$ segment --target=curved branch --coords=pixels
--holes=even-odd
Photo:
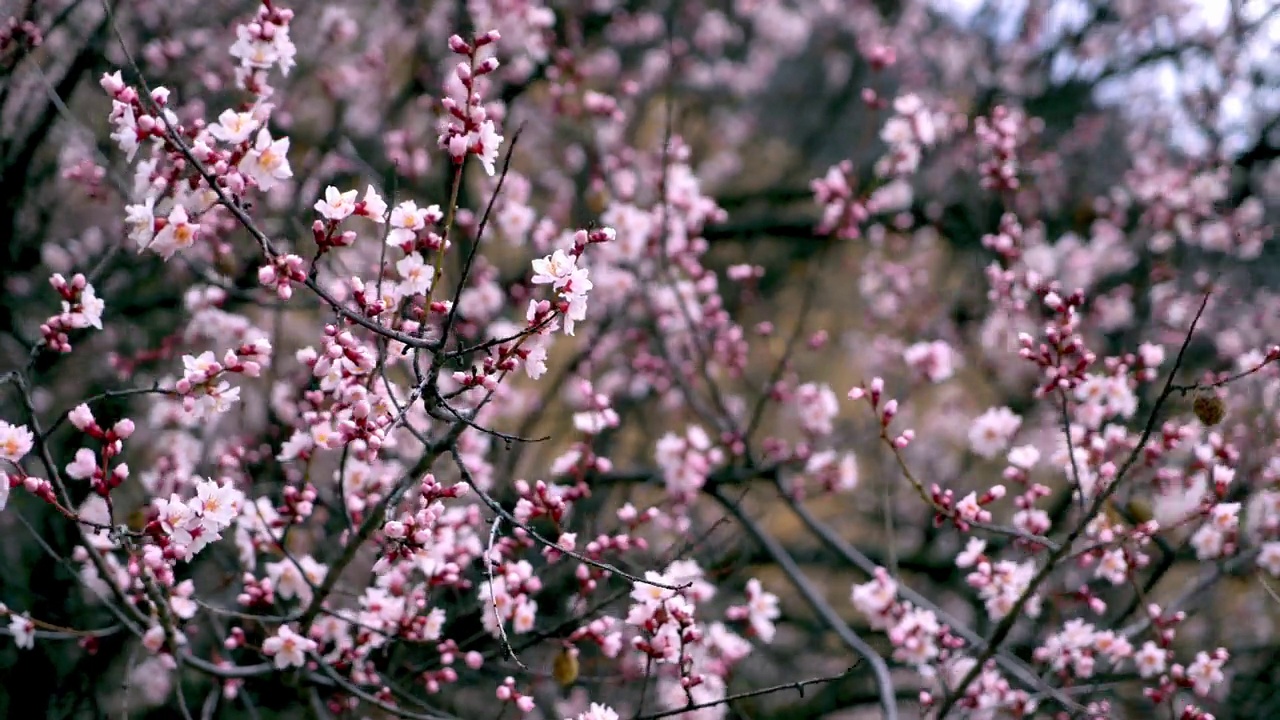
[[[727,498],[718,489],[712,488],[710,493],[729,513],[733,515],[773,559],[810,606],[847,646],[868,662],[874,673],[884,720],[898,720],[897,703],[892,679],[886,662],[869,644],[852,631],[839,615],[823,598],[821,593],[804,574],[796,562],[777,541],[770,536],[752,519],[745,514],[738,505]]]

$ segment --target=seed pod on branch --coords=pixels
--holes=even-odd
[[[1224,418],[1226,413],[1225,401],[1215,393],[1197,395],[1193,403],[1193,410],[1197,418],[1207,427],[1217,426]]]

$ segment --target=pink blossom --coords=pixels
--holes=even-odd
[[[74,479],[81,480],[91,477],[98,469],[98,459],[94,452],[86,448],[81,448],[76,452],[74,461],[68,464],[65,469],[68,475]]]
[[[1167,657],[1166,651],[1161,649],[1152,641],[1146,641],[1142,647],[1134,654],[1133,659],[1139,673],[1142,677],[1150,677],[1165,672]]]
[[[238,164],[239,170],[248,177],[252,178],[261,190],[266,191],[271,189],[280,181],[291,178],[293,174],[287,156],[290,146],[290,138],[272,139],[267,129],[263,127],[258,133],[253,147]]]
[[[969,432],[970,446],[975,453],[985,458],[992,458],[1006,447],[1021,425],[1022,419],[1006,406],[999,408],[991,408],[975,420]]]
[[[353,190],[343,192],[332,186],[327,186],[325,193],[325,199],[316,201],[314,209],[328,220],[335,222],[343,220],[355,212],[357,191]]]
[[[34,441],[34,436],[25,425],[16,426],[0,419],[0,458],[16,464],[31,451]]]
[[[18,647],[22,649],[30,649],[34,647],[35,635],[35,625],[29,618],[24,615],[16,613],[11,613],[10,621],[8,626],[10,633]]]
[[[306,654],[316,650],[317,646],[315,641],[298,635],[286,625],[281,625],[276,634],[266,639],[263,643],[263,653],[273,658],[275,667],[282,669],[289,667],[302,667],[306,661]]]
[[[596,703],[592,703],[589,709],[577,715],[576,718],[565,718],[565,720],[619,720],[619,715],[611,707]]]
[[[1214,686],[1223,682],[1225,678],[1222,668],[1228,658],[1225,650],[1221,650],[1213,654],[1203,651],[1198,652],[1195,660],[1186,670],[1187,677],[1192,681],[1194,692],[1200,696],[1207,696]]]
[[[748,600],[748,620],[755,635],[766,643],[771,643],[775,633],[774,621],[780,616],[777,596],[764,591],[759,580],[753,578],[748,581],[746,589]]]
[[[903,354],[904,361],[931,382],[937,383],[948,379],[954,375],[956,358],[952,347],[943,341],[918,342],[908,347]]]
[[[247,140],[260,125],[258,120],[251,112],[239,112],[229,109],[223,111],[218,118],[218,122],[210,125],[208,129],[210,134],[219,140],[230,145],[237,145]]]

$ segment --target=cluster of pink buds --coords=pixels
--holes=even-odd
[[[992,262],[984,269],[988,285],[987,296],[993,306],[1013,315],[1021,314],[1026,312],[1030,295],[1028,287],[1034,288],[1042,281],[1038,274],[1029,270],[1023,272],[1018,269],[1006,269],[996,262]]]
[[[324,218],[313,221],[312,230],[313,239],[318,247],[317,257],[323,255],[333,249],[354,245],[358,235],[354,230],[339,231],[339,225],[347,218],[353,216],[364,217],[378,224],[385,224],[387,207],[385,202],[370,184],[366,189],[364,199],[357,200],[357,190],[351,190],[343,192],[331,185],[326,188],[325,198],[316,202],[313,207]]]
[[[318,496],[316,488],[312,484],[308,483],[301,488],[291,485],[286,485],[282,491],[282,503],[275,508],[282,521],[295,524],[300,524],[310,517],[314,510],[314,503]]]
[[[571,487],[556,485],[549,485],[541,479],[531,484],[520,478],[514,485],[519,497],[513,515],[521,522],[526,524],[537,518],[547,517],[558,525],[563,521],[573,502],[588,494],[586,487]]]
[[[458,672],[452,667],[458,658],[459,649],[456,641],[452,639],[446,639],[437,645],[436,650],[439,655],[440,669],[424,671],[419,677],[426,691],[431,694],[439,693],[443,685],[452,684],[458,682]],[[476,651],[470,651],[462,657],[464,664],[472,670],[478,670],[484,665],[484,658],[482,654]]]
[[[1034,535],[1042,535],[1050,529],[1051,521],[1047,512],[1035,506],[1038,501],[1049,496],[1052,492],[1049,487],[1039,483],[1029,485],[1026,490],[1012,499],[1017,510],[1012,517],[1012,524],[1021,531]],[[1025,470],[1010,466],[1006,471],[1005,478],[1026,485]],[[1043,546],[1038,543],[1026,543],[1029,549],[1038,549]],[[1016,541],[1021,543],[1024,539],[1020,538]]]
[[[582,553],[585,557],[599,561],[605,560],[608,553],[625,553],[633,549],[648,550],[649,544],[645,538],[627,533],[619,533],[612,535],[602,533],[582,547]],[[608,575],[607,571],[585,564],[578,564],[575,574],[579,583],[580,591],[584,596],[594,592],[598,585],[598,581]],[[567,538],[571,539],[576,545],[576,534],[565,533],[561,535],[561,545],[564,546]],[[569,551],[574,547],[564,547]]]
[[[568,253],[579,258],[589,245],[608,243],[614,241],[616,237],[616,230],[611,227],[595,227],[590,229],[578,229],[573,236],[573,244]]]
[[[213,352],[207,351],[197,357],[187,356],[184,360],[184,376],[174,385],[177,392],[183,395],[193,395],[197,389],[208,385],[225,373],[242,374],[248,377],[258,377],[264,364],[268,363],[272,347],[268,339],[261,338],[242,344],[236,348],[227,350],[221,362],[215,361]]]
[[[406,253],[420,252],[435,253],[443,247],[447,250],[450,246],[444,237],[433,229],[444,221],[445,215],[439,206],[434,204],[422,207],[410,199],[400,203],[391,210],[389,218],[390,229],[385,242],[390,246],[398,247]]]
[[[541,580],[535,573],[531,564],[524,559],[515,562],[503,560],[503,554],[512,554],[521,547],[532,547],[534,543],[523,530],[518,529],[514,538],[506,538],[486,554],[487,563],[491,565],[492,581],[484,581],[479,588],[479,595],[490,606],[483,619],[484,627],[495,637],[499,637],[503,631],[502,626],[509,620],[514,633],[527,633],[533,630],[537,615],[538,605],[534,598],[543,588]]]
[[[859,52],[867,61],[872,70],[878,72],[895,65],[897,61],[896,49],[891,45],[877,43],[873,44],[859,44]]]
[[[1151,536],[1158,530],[1158,524],[1153,520],[1142,522],[1131,528],[1124,524],[1111,522],[1105,514],[1099,516],[1087,527],[1087,535],[1096,545],[1080,554],[1077,562],[1081,567],[1086,568],[1096,565],[1095,574],[1114,585],[1121,585],[1129,580],[1133,572],[1149,565],[1151,556],[1140,550],[1151,542]]]
[[[281,448],[280,458],[309,457],[313,451],[347,446],[358,460],[366,461],[376,456],[383,446],[387,429],[394,421],[384,396],[370,390],[363,379],[376,365],[376,355],[372,349],[364,345],[349,331],[331,324],[326,326],[320,352],[313,347],[302,348],[296,355],[297,360],[310,368],[314,376],[320,380],[320,388],[306,395],[311,407],[301,412],[301,424],[295,428],[294,434]],[[324,409],[326,399],[333,401]]]
[[[239,398],[240,387],[231,387],[224,377],[228,374],[241,374],[251,377],[258,376],[264,361],[268,358],[271,348],[269,341],[260,339],[226,352],[222,363],[217,361],[212,351],[205,351],[198,356],[184,355],[184,376],[175,383],[175,391],[182,396],[183,409],[200,417],[207,417],[212,413],[223,413]]]
[[[1227,438],[1215,431],[1207,434],[1206,443],[1197,447],[1194,457],[1188,467],[1188,472],[1209,472],[1211,485],[1217,499],[1225,499],[1228,487],[1235,481],[1236,467],[1241,461],[1240,450]]]
[[[996,560],[985,555],[986,542],[977,538],[970,538],[965,550],[955,559],[958,568],[973,568],[966,578],[966,583],[977,590],[992,618],[999,619],[1009,614],[1021,596],[1025,593],[1036,570],[1033,562],[1028,561],[1020,563],[1009,560]],[[1038,595],[1032,595],[1023,606],[1022,612],[1031,617],[1039,616],[1042,601]]]
[[[105,306],[105,302],[97,297],[94,289],[83,274],[76,273],[69,282],[60,274],[51,275],[50,283],[62,298],[62,313],[49,317],[40,327],[41,334],[47,347],[52,351],[66,353],[72,350],[68,335],[69,331],[91,327],[102,329],[102,316]]]
[[[724,459],[724,449],[714,445],[704,429],[696,425],[690,425],[683,437],[669,432],[657,441],[655,450],[657,463],[662,469],[668,495],[675,501],[682,504],[691,502],[706,483],[710,474]]]
[[[1193,704],[1189,704],[1183,708],[1178,720],[1216,720],[1214,715]]]
[[[97,200],[104,200],[108,193],[103,183],[106,176],[106,168],[88,159],[82,159],[63,171],[62,178],[77,183],[81,185],[87,197]]]
[[[111,460],[123,451],[123,440],[131,436],[135,428],[134,423],[127,418],[119,421],[109,429],[104,429],[98,425],[87,405],[81,404],[70,413],[69,419],[77,429],[102,442],[101,453],[95,453],[87,448],[81,448],[75,453],[74,461],[66,467],[66,472],[74,479],[90,481],[92,491],[106,498],[112,490],[120,486],[129,475],[129,468],[124,463],[110,469]]]
[[[0,70],[6,70],[12,68],[26,53],[39,47],[43,44],[43,34],[38,25],[29,20],[20,20],[14,16],[10,16],[0,27]]]
[[[384,523],[382,533],[385,541],[382,556],[373,567],[373,573],[381,575],[390,570],[393,563],[400,559],[406,559],[427,548],[431,543],[436,523],[444,513],[444,505],[438,501],[432,502],[420,497],[418,510],[413,514],[406,512]]]
[[[1012,213],[1005,213],[1001,216],[997,232],[983,235],[981,241],[984,247],[998,254],[1006,267],[1010,266],[1022,256],[1023,228],[1016,215]]]
[[[1097,355],[1087,348],[1083,336],[1079,333],[1084,295],[1079,289],[1064,298],[1052,286],[1039,288],[1037,292],[1053,316],[1050,322],[1045,326],[1043,340],[1039,343],[1027,333],[1019,333],[1020,357],[1037,365],[1043,372],[1046,381],[1037,389],[1037,396],[1043,396],[1059,389],[1070,391],[1085,381],[1087,372],[1097,359]]]
[[[1022,111],[1001,105],[995,107],[990,118],[980,117],[975,121],[975,133],[984,157],[979,166],[982,187],[997,191],[1013,191],[1019,188],[1017,151],[1021,138],[1027,130],[1026,116]]]
[[[904,179],[917,171],[925,149],[935,145],[946,129],[945,116],[937,116],[929,110],[919,96],[914,94],[906,94],[896,98],[893,103],[894,115],[885,122],[879,137],[887,146],[887,152],[875,163],[875,171],[879,177]]]
[[[179,126],[177,117],[166,107],[169,90],[160,86],[151,91],[150,106],[143,104],[136,89],[123,82],[122,74],[118,71],[112,74],[104,74],[100,81],[101,87],[111,96],[113,108],[108,119],[114,127],[111,137],[125,154],[127,160],[132,160],[142,142],[151,139],[165,140],[169,126]],[[160,109],[164,117],[157,116],[151,111],[152,106]]]
[[[929,491],[932,502],[937,511],[934,517],[934,524],[940,527],[947,518],[962,532],[967,532],[973,523],[988,523],[992,520],[991,512],[984,507],[1004,497],[1006,490],[1003,485],[994,485],[980,496],[975,492],[971,492],[957,502],[953,491],[949,489],[943,490],[938,484],[932,484]]]
[[[322,344],[323,352],[310,363],[313,374],[317,377],[323,377],[329,374],[336,366],[344,371],[362,375],[372,370],[376,364],[376,357],[372,351],[358,340],[350,331],[340,330],[337,326],[330,324],[325,326]]]
[[[149,602],[142,578],[145,570],[163,586],[173,585],[174,577],[172,561],[175,556],[171,550],[172,544],[164,545],[156,544],[145,546],[140,556],[131,557],[127,564],[127,571],[132,581],[135,602]]]
[[[0,472],[0,481],[6,484],[5,496],[7,501],[8,491],[21,486],[28,492],[44,501],[53,505],[59,506],[52,484],[49,480],[27,475],[19,471],[12,474]]]
[[[283,75],[287,75],[294,65],[296,50],[289,36],[289,27],[294,14],[291,9],[275,7],[273,0],[263,0],[253,20],[236,27],[237,40],[230,48],[231,55],[240,61],[236,71],[236,85],[262,98],[272,94],[272,89],[267,82],[267,74],[273,66],[279,66]]]
[[[307,276],[304,269],[305,261],[300,257],[294,254],[287,254],[272,258],[270,264],[262,266],[258,272],[258,279],[260,284],[266,287],[273,287],[281,300],[289,300],[293,293],[293,285],[305,282]]]
[[[458,371],[453,373],[451,378],[463,388],[482,388],[491,392],[497,389],[501,374],[506,372],[516,367],[513,353],[496,356],[488,356],[484,359],[483,367],[474,367],[468,371]]]
[[[379,284],[375,282],[367,285],[359,276],[350,278],[351,299],[365,317],[375,318],[385,313],[399,309],[399,303],[396,298],[385,293],[379,294]],[[395,328],[405,332],[414,332],[419,328],[418,322],[393,318],[392,323]],[[391,283],[385,283],[389,288]],[[410,307],[409,312],[414,310]]]
[[[1091,612],[1096,615],[1100,615],[1105,612],[1108,606],[1105,600],[1101,597],[1087,584],[1082,584],[1075,592],[1065,593],[1062,597],[1082,604]],[[1114,653],[1118,648],[1132,650],[1127,641],[1107,630],[1107,636],[1112,644],[1107,647]]]
[[[516,689],[516,680],[512,677],[508,676],[497,689],[496,694],[498,699],[505,703],[513,703],[521,712],[526,713],[532,712],[535,707],[535,703],[534,698],[530,695],[523,694]]]
[[[234,650],[243,646],[246,641],[246,636],[243,628],[237,626],[233,626],[229,629],[227,638],[223,641],[223,647],[228,650]]]
[[[871,407],[877,414],[883,432],[887,434],[888,428],[898,411],[899,404],[896,399],[890,398],[882,404],[884,389],[884,379],[877,376],[872,379],[870,383],[853,387],[848,393],[847,398],[854,400],[866,400]],[[907,429],[898,435],[890,439],[886,434],[886,438],[894,448],[900,450],[906,448],[914,439],[914,430]]]
[[[632,607],[628,617],[628,623],[639,627],[643,633],[633,637],[631,647],[659,663],[686,665],[690,659],[686,651],[701,641],[703,632],[695,619],[695,604],[681,594],[654,588],[637,589],[632,596],[643,595],[638,604]],[[689,674],[683,673],[682,683],[691,680]],[[665,598],[657,600],[654,596],[659,593],[666,594]]]
[[[870,218],[871,214],[862,198],[856,197],[852,185],[853,169],[851,161],[846,160],[828,169],[825,176],[811,181],[810,187],[814,194],[815,200],[823,209],[822,218],[817,227],[818,234],[830,236],[843,240],[852,240],[862,237],[862,225]]]
[[[649,546],[644,538],[628,532],[622,532],[612,535],[602,533],[581,547],[576,533],[562,533],[557,540],[557,546],[543,548],[543,555],[551,562],[563,556],[564,552],[579,551],[584,557],[598,561],[604,561],[609,553],[625,553],[633,549],[647,550]],[[582,562],[575,568],[575,576],[579,585],[579,593],[585,598],[597,589],[599,581],[609,576],[610,572]],[[650,522],[660,514],[653,507],[642,514],[635,511],[634,507],[628,505],[618,511],[619,520],[628,526],[632,532],[641,525]],[[575,499],[586,494],[586,488],[580,486],[571,491],[575,493],[570,499]]]
[[[1145,447],[1143,451],[1143,461],[1149,466],[1153,466],[1169,452],[1179,447],[1186,441],[1194,436],[1194,429],[1189,425],[1170,422],[1164,422],[1159,431]],[[1167,477],[1168,473],[1157,471],[1157,478],[1167,485],[1173,478]]]
[[[71,410],[67,419],[78,429],[108,446],[110,454],[118,454],[121,448],[119,442],[129,438],[135,430],[135,424],[127,418],[117,422],[109,429],[102,428],[93,416],[89,407],[84,403]]]
[[[242,575],[243,589],[237,596],[237,602],[243,607],[249,608],[256,607],[269,607],[275,604],[276,600],[274,584],[270,577],[258,578],[252,573],[247,572]],[[228,643],[232,643],[236,636],[234,632],[228,639]],[[228,649],[233,649],[236,645],[227,645]],[[235,640],[238,645],[243,640]],[[243,631],[239,634],[243,637]]]
[[[455,164],[461,164],[468,155],[476,155],[489,175],[494,175],[497,155],[503,136],[497,134],[494,121],[489,118],[476,84],[477,78],[494,72],[499,67],[498,59],[491,57],[477,63],[479,49],[498,41],[501,37],[495,29],[474,37],[470,44],[457,35],[449,37],[450,50],[467,59],[456,67],[456,75],[463,91],[461,100],[446,94],[440,102],[452,118],[439,137],[439,146],[448,151]]]
[[[601,650],[602,654],[610,658],[616,657],[623,647],[622,634],[616,628],[618,622],[616,618],[605,616],[595,618],[586,624],[575,629],[567,639],[567,643],[574,644],[586,641],[596,644]]]
[[[383,524],[383,554],[374,566],[374,573],[384,575],[394,568],[397,561],[409,559],[436,544],[436,534],[445,515],[444,500],[455,500],[466,495],[472,489],[463,482],[446,486],[435,479],[435,475],[427,474],[422,480],[417,498],[417,510],[403,512]],[[432,584],[457,584],[461,571],[456,562],[442,562],[430,578]],[[461,518],[463,524],[469,518]],[[391,584],[396,584],[396,577]]]

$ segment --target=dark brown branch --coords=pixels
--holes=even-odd
[[[823,597],[821,593],[804,574],[796,562],[776,540],[766,532],[736,504],[722,494],[719,490],[713,489],[711,494],[748,532],[769,554],[814,611],[831,630],[850,648],[869,664],[874,675],[879,693],[884,720],[896,720],[898,716],[893,681],[886,662],[876,651],[853,631]]]

